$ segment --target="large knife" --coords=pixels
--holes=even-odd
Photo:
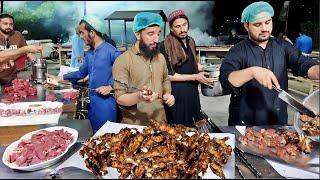
[[[316,117],[316,114],[311,110],[298,101],[285,91],[281,89],[276,87],[273,84],[273,89],[278,92],[278,97],[284,101],[295,109],[302,114],[308,115],[309,116],[313,118]]]

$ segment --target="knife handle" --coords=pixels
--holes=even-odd
[[[278,92],[279,93],[280,93],[282,89],[277,88],[275,85],[272,85],[272,88]]]

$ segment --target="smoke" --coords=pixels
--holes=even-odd
[[[145,1],[141,2],[137,1],[116,1],[103,2],[87,1],[87,14],[93,14],[102,18],[105,18],[111,14],[115,11],[154,10],[163,10],[167,17],[172,11],[179,9],[184,10],[186,14],[189,19],[190,25],[190,32],[198,44],[208,44],[213,41],[208,41],[211,37],[206,33],[201,33],[203,32],[210,31],[212,27],[212,19],[211,17],[215,2],[209,1]],[[119,42],[124,40],[117,38],[123,37],[124,32],[123,21],[111,21],[111,32],[112,38]],[[132,23],[127,23],[127,34],[129,42],[133,42],[135,38],[132,32]],[[169,32],[168,24],[167,22],[166,30],[166,34],[170,33]],[[191,33],[196,32],[198,33]]]
[[[206,44],[211,43],[210,37],[206,32],[210,32],[212,28],[212,19],[211,17],[215,2],[209,1],[138,1],[79,1],[67,2],[62,1],[60,2],[55,2],[58,9],[59,17],[62,17],[60,21],[55,20],[55,23],[60,23],[68,32],[71,37],[75,32],[74,28],[84,14],[84,7],[86,4],[86,13],[89,14],[94,15],[102,19],[104,19],[115,11],[124,11],[147,10],[163,10],[167,17],[173,10],[180,9],[184,10],[189,19],[190,25],[190,35],[195,39],[197,44]],[[111,21],[111,33],[112,37],[118,44],[124,42],[124,21]],[[18,8],[25,5],[30,6],[31,2],[25,1],[19,1],[13,2],[6,2],[12,7]],[[127,25],[127,32],[128,42],[133,42],[135,39],[132,30],[132,23],[128,22]],[[63,17],[68,17],[73,12],[74,22],[63,22]],[[49,17],[43,22],[45,25],[52,24],[53,19]],[[166,33],[167,35],[169,32],[168,24],[167,22]],[[48,1],[40,2],[41,3],[48,3]],[[35,1],[35,3],[39,3],[39,1]],[[107,27],[107,20],[106,25]]]
[[[213,37],[209,35],[207,34],[209,33],[203,32],[198,28],[194,28],[196,29],[190,29],[188,33],[189,35],[189,36],[193,37],[197,46],[206,46],[215,45],[219,44],[219,42],[217,38],[215,37]]]

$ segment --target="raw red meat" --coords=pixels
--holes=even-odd
[[[50,93],[46,96],[46,101],[52,101],[52,102],[57,100],[56,96],[54,94]]]
[[[0,100],[2,101],[0,102],[7,103],[12,103],[25,99],[29,96],[35,96],[37,93],[37,89],[34,87],[32,85],[29,81],[27,78],[27,80],[21,79],[16,79],[12,80],[12,85],[4,88],[4,98]]]
[[[45,130],[37,132],[38,133],[31,135],[31,139],[22,141],[19,143],[17,148],[9,157],[9,162],[14,163],[19,166],[27,166],[40,163],[51,159],[63,153],[71,142],[74,140],[72,136],[69,132],[62,130],[57,130],[50,132]]]
[[[63,94],[63,98],[67,100],[73,100],[78,98],[79,96],[79,92],[67,92]]]

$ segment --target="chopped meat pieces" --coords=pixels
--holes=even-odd
[[[8,161],[11,163],[15,163],[18,166],[28,166],[46,161],[54,158],[61,154],[65,151],[67,147],[73,140],[72,134],[62,129],[59,130],[56,130],[51,132],[44,130],[40,131],[35,134],[33,134],[29,140],[24,140],[19,143],[17,147],[11,155],[10,153]]]
[[[284,130],[266,129],[262,129],[256,131],[251,128],[247,128],[245,134],[238,139],[242,144],[246,146],[252,150],[260,154],[267,155],[273,157],[279,158],[285,161],[290,163],[301,164],[305,163],[309,158],[305,155],[311,152],[312,146],[309,139],[299,137],[298,133]]]
[[[1,99],[1,102],[9,104],[12,103],[25,99],[30,96],[35,96],[37,93],[37,89],[34,87],[32,85],[29,81],[27,78],[27,80],[21,79],[16,79],[12,80],[12,85],[4,88],[4,97],[5,98]]]
[[[53,101],[51,102],[56,101],[57,101],[57,98],[54,94],[50,93],[46,96],[46,101]]]
[[[67,100],[73,100],[78,98],[79,96],[79,92],[67,92],[63,94],[63,98]]]
[[[302,130],[307,134],[305,135],[312,136],[319,136],[320,134],[320,114],[319,112],[315,118],[310,117],[306,115],[301,115],[300,118],[303,123],[302,126]]]

